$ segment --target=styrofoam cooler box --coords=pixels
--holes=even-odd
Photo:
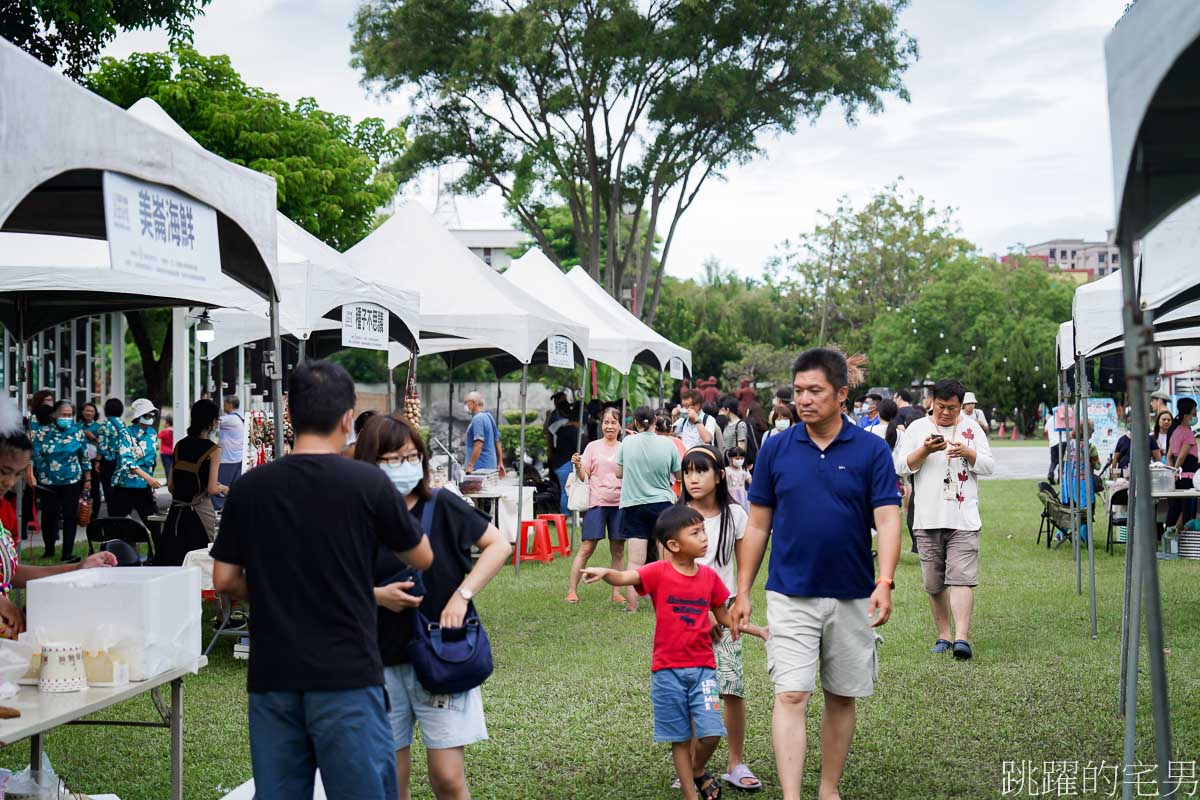
[[[140,681],[172,669],[193,666],[201,654],[201,608],[200,571],[195,568],[156,567],[86,569],[34,580],[27,585],[27,629],[40,641],[81,642],[86,649],[108,648],[129,664],[131,680]]]

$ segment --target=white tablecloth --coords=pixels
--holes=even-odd
[[[517,505],[518,487],[515,478],[501,483],[492,490],[481,493],[475,502],[476,506],[489,511],[493,501],[487,498],[494,495],[498,495],[499,510],[497,527],[506,537],[510,543],[515,543],[517,538]],[[534,518],[534,487],[524,487],[521,519],[528,520]],[[475,495],[467,495],[468,499]]]
[[[187,552],[182,567],[197,567],[201,573],[201,591],[213,591],[213,567],[214,561],[209,553],[211,545],[206,548]]]

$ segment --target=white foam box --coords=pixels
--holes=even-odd
[[[201,654],[201,572],[195,568],[155,567],[120,567],[79,570],[32,581],[27,586],[27,629],[41,641],[82,642],[85,648],[107,647],[129,665],[130,680],[141,681],[172,669],[192,667]]]

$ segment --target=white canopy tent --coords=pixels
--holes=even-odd
[[[194,145],[181,142],[143,122],[59,74],[6,41],[0,40],[0,217],[0,231],[59,235],[98,239],[106,238],[103,181],[106,172],[167,186],[212,208],[216,216],[218,249],[222,272],[272,304],[273,350],[278,352],[275,264],[275,183],[272,178],[233,164]],[[32,311],[46,304],[59,304],[62,298],[32,290],[5,294],[5,299],[14,305],[15,332],[21,345],[34,331]],[[122,310],[128,299],[112,291],[77,298],[75,308],[82,315]],[[274,397],[283,394],[279,371],[272,372]],[[177,323],[176,341],[181,351],[186,345],[186,331]],[[276,403],[276,425],[282,427],[282,404]],[[277,437],[277,456],[282,454],[282,437]],[[185,415],[176,415],[177,424],[186,424]],[[162,290],[155,286],[149,294],[158,297]],[[189,305],[199,297],[171,305]]]
[[[1197,265],[1200,261],[1200,196],[1185,204],[1164,219],[1142,239],[1138,276],[1141,308],[1151,310],[1158,310],[1165,306],[1169,308],[1197,298],[1195,293]]]
[[[1133,242],[1147,237],[1161,222],[1200,193],[1200,54],[1200,4],[1190,0],[1142,0],[1130,6],[1105,43],[1117,237],[1122,265],[1132,264]],[[1163,645],[1162,610],[1156,553],[1155,510],[1151,492],[1147,393],[1158,372],[1152,329],[1143,313],[1144,304],[1157,303],[1159,313],[1198,298],[1200,281],[1162,271],[1147,252],[1140,277],[1131,269],[1122,269],[1125,372],[1131,415],[1129,542],[1126,553],[1118,710],[1125,718],[1124,765],[1135,764],[1138,666],[1144,610],[1159,791],[1165,797],[1179,789],[1170,768],[1174,756]],[[1164,287],[1155,297],[1144,296],[1141,287]],[[1132,785],[1123,786],[1124,798],[1133,797]]]
[[[578,351],[577,362],[588,352],[589,342],[587,329],[505,280],[457,240],[425,210],[412,201],[398,209],[391,218],[345,254],[362,278],[378,283],[404,286],[420,294],[421,352],[428,340],[450,337],[488,343],[488,347],[508,353],[521,364],[529,364],[550,335],[568,336]]]
[[[640,341],[649,343],[648,349],[657,357],[659,370],[665,371],[669,370],[671,358],[680,358],[687,375],[692,373],[691,352],[671,342],[659,334],[635,316],[619,302],[600,287],[582,267],[576,266],[567,273],[567,277],[578,289],[611,317],[618,322],[621,330]]]

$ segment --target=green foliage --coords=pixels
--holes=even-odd
[[[900,77],[916,56],[916,44],[898,25],[906,0],[846,0],[837,4],[758,0],[575,3],[547,0],[494,4],[462,0],[370,0],[361,5],[354,21],[353,63],[362,70],[364,81],[386,91],[412,91],[416,137],[395,168],[403,182],[434,166],[459,162],[468,168],[451,188],[467,193],[498,186],[514,213],[549,254],[562,246],[558,222],[552,236],[543,227],[542,210],[567,203],[575,245],[573,255],[616,296],[628,285],[644,298],[643,317],[653,321],[675,228],[705,183],[730,166],[758,156],[762,134],[793,130],[801,119],[812,120],[835,102],[852,122],[861,109],[880,111],[885,95],[907,96]],[[640,248],[621,250],[611,220],[622,217],[631,206],[633,230],[664,231],[660,265],[654,268],[655,236],[642,237]]]
[[[387,354],[382,351],[353,348],[345,348],[328,355],[328,359],[343,366],[354,380],[359,383],[382,383],[388,381]]]
[[[775,386],[789,385],[793,378],[791,374],[791,366],[799,352],[797,348],[777,347],[771,344],[757,343],[750,343],[742,348],[738,358],[725,363],[722,372],[725,387],[737,386],[743,377],[749,377],[753,385],[763,381]]]
[[[909,386],[913,381],[957,377],[979,397],[981,408],[1005,419],[1019,416],[1027,431],[1032,429],[1038,403],[1052,403],[1055,395],[1055,335],[1059,322],[1070,317],[1073,287],[1049,273],[1040,263],[1023,263],[1015,268],[984,259],[963,257],[945,264],[921,286],[917,298],[896,311],[879,316],[869,329],[869,381],[872,385]]]
[[[118,31],[165,27],[172,42],[188,42],[192,40],[191,22],[212,0],[54,0],[5,0],[0,6],[0,36],[51,66],[61,65],[67,77],[80,80],[87,69],[94,65],[101,50],[114,39]]]
[[[503,412],[503,416],[506,422],[510,425],[520,426],[521,414],[520,410],[515,410],[511,409]],[[537,411],[526,411],[525,418],[528,425],[536,423],[541,417],[541,413]]]
[[[187,45],[176,45],[168,53],[135,53],[125,60],[103,59],[98,70],[85,77],[87,87],[126,109],[143,97],[152,98],[203,147],[231,161],[271,176],[277,181],[279,211],[339,251],[347,249],[373,230],[376,209],[390,201],[396,189],[395,179],[379,167],[400,155],[404,145],[404,131],[388,127],[379,118],[367,118],[354,125],[348,117],[321,110],[312,98],[302,98],[293,106],[268,91],[247,85],[225,56],[203,56]]]
[[[502,424],[498,426],[500,434],[500,439],[506,462],[513,463],[520,451],[520,424]],[[546,457],[546,444],[541,425],[526,425],[526,447],[528,455],[533,459],[544,462]]]

